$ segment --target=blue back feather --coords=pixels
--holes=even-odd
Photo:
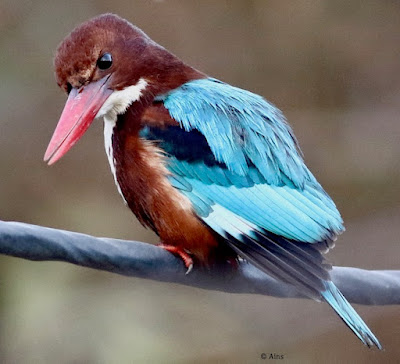
[[[217,80],[208,78],[188,82],[165,97],[164,104],[174,119],[178,121],[186,131],[198,130],[204,135],[217,161],[224,163],[233,172],[242,176],[248,173],[250,163],[255,165],[269,184],[281,185],[286,175],[296,187],[302,188],[307,180],[317,182],[305,165],[297,149],[297,143],[282,113],[275,107],[260,96],[245,90],[228,85]]]

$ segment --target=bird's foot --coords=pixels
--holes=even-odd
[[[175,255],[176,255],[182,259],[184,264],[187,269],[186,274],[189,274],[193,268],[193,260],[192,258],[187,251],[183,249],[173,245],[169,245],[161,243],[162,244],[158,244],[158,246],[167,251]]]

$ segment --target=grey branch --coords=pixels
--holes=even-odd
[[[100,238],[78,233],[48,228],[17,222],[8,222],[0,221],[0,254],[12,256],[35,261],[62,261],[86,267],[107,271],[124,275],[166,282],[171,282],[205,289],[236,293],[251,293],[286,298],[306,298],[293,287],[277,281],[246,262],[241,262],[237,270],[224,271],[195,269],[189,274],[185,274],[186,270],[181,260],[163,249],[153,245],[134,241],[129,241],[107,238]],[[346,267],[333,267],[331,275],[334,282],[350,302],[368,305],[387,305],[400,304],[400,271],[390,270],[378,270],[372,271]]]

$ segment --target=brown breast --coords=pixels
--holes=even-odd
[[[202,263],[208,264],[211,253],[219,245],[217,235],[204,225],[195,214],[190,201],[170,184],[167,177],[169,173],[165,165],[166,161],[162,151],[152,142],[139,138],[139,131],[142,123],[154,125],[161,122],[165,125],[177,125],[176,121],[170,117],[167,110],[160,104],[155,104],[139,115],[142,121],[134,120],[139,116],[129,112],[119,118],[113,134],[113,149],[116,171],[116,178],[122,193],[129,207],[143,225],[151,228],[157,233],[164,244],[173,245],[188,250]]]

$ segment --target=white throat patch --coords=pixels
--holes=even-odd
[[[121,90],[115,91],[110,95],[96,115],[95,118],[99,118],[107,116],[108,119],[116,119],[117,115],[124,113],[131,104],[140,99],[142,92],[146,87],[148,83],[144,78],[140,78],[137,84],[129,86]]]
[[[141,78],[136,85],[130,86],[122,90],[114,91],[109,97],[96,115],[96,118],[103,118],[104,122],[104,137],[105,149],[116,186],[125,203],[127,203],[123,195],[116,176],[115,158],[113,152],[112,142],[114,130],[117,120],[117,115],[124,113],[131,104],[139,100],[143,90],[147,87],[147,81]]]

